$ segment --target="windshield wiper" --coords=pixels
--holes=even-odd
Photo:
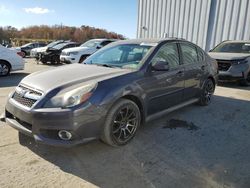
[[[106,64],[95,64],[99,66],[107,67],[112,68],[117,66]]]
[[[92,63],[90,63],[90,65],[94,65],[106,67],[112,68],[117,67],[117,66],[106,64]]]

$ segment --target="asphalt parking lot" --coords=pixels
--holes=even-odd
[[[58,148],[37,144],[30,138],[18,134],[16,130],[8,126],[4,122],[0,122],[0,187],[126,187],[193,187],[229,187],[250,188],[250,87],[240,87],[235,84],[224,84],[217,87],[212,105],[205,107],[192,105],[167,115],[157,120],[149,122],[141,128],[133,141],[124,147],[114,148],[108,146],[99,141],[95,141],[85,145],[80,145],[71,149]],[[13,72],[10,77],[0,78],[0,113],[4,112],[4,105],[8,94],[19,82],[25,76],[32,72],[52,67],[41,64],[37,65],[33,59],[27,59],[25,71]]]

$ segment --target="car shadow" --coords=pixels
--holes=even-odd
[[[219,86],[223,87],[232,88],[244,90],[250,91],[250,86],[242,86],[238,84],[240,83],[234,82],[219,82],[218,85]]]
[[[20,81],[26,76],[30,74],[28,73],[19,72],[16,72],[12,73],[8,76],[4,77],[0,77],[0,88],[3,87],[12,87],[17,86]]]
[[[250,137],[250,120],[249,116],[250,106],[250,102],[236,99],[218,96],[214,96],[214,100],[211,105],[204,107],[193,105],[181,109],[150,122],[140,128],[134,140],[127,145],[121,147],[115,148],[106,145],[99,141],[94,141],[85,145],[81,145],[71,148],[59,148],[35,143],[33,139],[20,134],[19,139],[21,144],[48,161],[59,167],[63,171],[79,177],[84,180],[100,187],[211,187],[250,187],[250,176],[249,172],[250,164],[249,158],[250,154]],[[174,127],[166,126],[171,120],[174,124],[184,122],[197,128],[191,130],[189,126],[183,126],[179,125]]]

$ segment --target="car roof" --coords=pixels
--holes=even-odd
[[[111,41],[116,41],[120,39],[113,39],[103,38],[99,38],[97,39],[93,39],[87,40],[90,41],[98,41],[102,42],[103,41],[108,41],[106,40]],[[87,41],[86,41],[86,42],[87,42]]]
[[[155,46],[164,41],[173,41],[171,40],[185,41],[184,39],[178,38],[153,38],[151,39],[135,39],[121,40],[114,43],[117,44],[145,44],[145,45],[147,44],[153,46],[151,45]]]
[[[224,41],[221,43],[250,43],[250,40],[226,40],[228,41]]]

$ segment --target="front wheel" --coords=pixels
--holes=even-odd
[[[200,105],[205,106],[210,104],[212,99],[212,95],[213,95],[215,89],[215,85],[213,81],[211,79],[207,79],[204,84],[202,89],[200,98],[199,103]]]
[[[54,56],[52,56],[51,59],[51,64],[54,65],[61,63],[60,62],[60,57],[56,55]]]
[[[250,72],[249,72],[246,78],[240,82],[240,85],[245,86],[250,86]]]
[[[141,116],[140,111],[138,107],[133,101],[125,99],[121,99],[116,103],[108,113],[104,126],[102,137],[102,140],[106,143],[112,146],[119,146],[124,145],[131,141],[140,125],[141,120]]]

